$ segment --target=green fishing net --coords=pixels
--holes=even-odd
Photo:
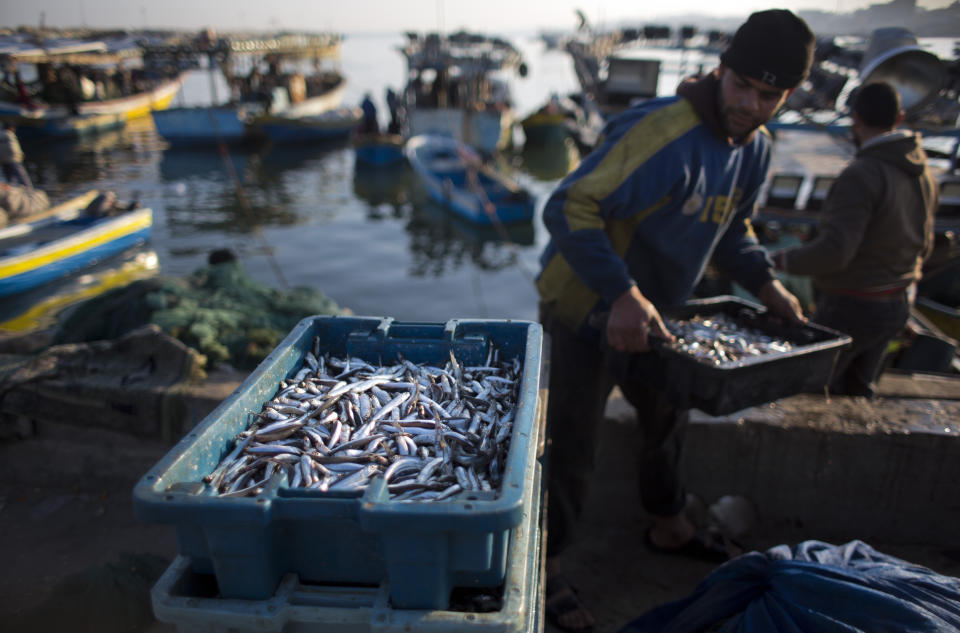
[[[314,288],[298,287],[283,291],[270,288],[248,277],[238,261],[230,261],[204,267],[185,278],[157,278],[137,281],[94,298],[78,306],[60,325],[54,337],[54,343],[82,342],[115,338],[145,324],[152,323],[205,356],[208,368],[223,362],[241,369],[252,369],[280,342],[301,319],[313,315],[335,315],[344,313],[336,303]]]

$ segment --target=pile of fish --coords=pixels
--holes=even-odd
[[[722,313],[706,316],[697,315],[687,320],[664,319],[667,329],[677,338],[670,346],[700,359],[710,360],[716,366],[734,365],[747,358],[768,354],[791,351],[793,345],[785,339],[777,339],[755,329],[747,328],[740,325],[729,315]]]
[[[236,447],[205,480],[220,497],[257,496],[275,478],[286,475],[286,486],[320,490],[363,490],[377,475],[386,480],[391,499],[403,501],[441,501],[463,491],[498,490],[509,448],[521,378],[520,359],[501,362],[493,346],[483,366],[463,366],[451,352],[443,368],[401,359],[392,366],[375,366],[357,358],[339,358],[320,354],[316,340],[292,380],[280,383],[278,392],[255,417],[250,427],[238,435]]]

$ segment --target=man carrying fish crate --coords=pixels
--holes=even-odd
[[[544,221],[551,235],[537,280],[542,321],[551,338],[550,396],[547,415],[549,445],[547,579],[545,612],[554,625],[569,631],[591,631],[595,620],[561,573],[561,553],[569,542],[586,499],[605,402],[615,383],[636,410],[643,441],[637,452],[641,503],[654,520],[644,539],[653,551],[721,562],[734,553],[720,537],[698,531],[684,512],[686,495],[678,468],[688,412],[672,406],[659,391],[617,370],[610,360],[625,354],[642,359],[650,349],[649,336],[671,339],[657,308],[680,305],[690,297],[709,260],[760,298],[772,313],[803,322],[799,301],[776,280],[769,257],[756,239],[750,221],[770,162],[771,138],[763,126],[810,71],[815,39],[807,24],[787,9],[753,13],[736,33],[714,72],[682,84],[674,97],[658,98],[633,106],[607,124],[602,143],[551,194],[544,211]]]
[[[870,397],[874,396],[874,382],[881,367],[889,341],[897,336],[907,324],[914,286],[921,276],[922,264],[933,248],[933,225],[939,197],[936,179],[932,174],[919,136],[911,131],[896,129],[904,119],[899,92],[887,82],[876,82],[860,87],[853,101],[851,127],[858,150],[855,159],[842,171],[826,198],[815,238],[802,246],[777,253],[774,258],[779,268],[793,274],[811,276],[819,295],[812,321],[851,335],[853,346],[840,353],[830,383],[830,393]]]

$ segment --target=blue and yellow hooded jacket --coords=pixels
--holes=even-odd
[[[770,161],[771,142],[767,129],[761,128],[738,144],[726,136],[717,114],[718,77],[715,73],[681,87],[677,96],[652,100],[631,108],[607,124],[602,144],[560,183],[547,202],[542,217],[552,237],[541,257],[542,269],[537,281],[541,302],[553,318],[578,331],[588,324],[590,314],[606,312],[613,301],[634,284],[657,307],[680,305],[688,299],[712,255],[715,265],[754,293],[774,275],[765,251],[758,244],[750,222],[759,189],[764,180]]]

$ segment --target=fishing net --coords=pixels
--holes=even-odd
[[[313,315],[335,315],[343,313],[336,303],[314,288],[297,287],[285,292],[270,288],[249,278],[236,260],[205,266],[186,278],[159,278],[137,281],[123,288],[116,289],[83,303],[62,322],[54,336],[54,343],[80,342],[115,338],[145,324],[152,323],[205,356],[208,368],[224,362],[241,369],[253,369],[302,318]]]
[[[49,206],[49,199],[45,192],[35,189],[27,189],[23,187],[4,184],[0,186],[0,229],[12,221],[27,219],[31,215],[46,210]]]

